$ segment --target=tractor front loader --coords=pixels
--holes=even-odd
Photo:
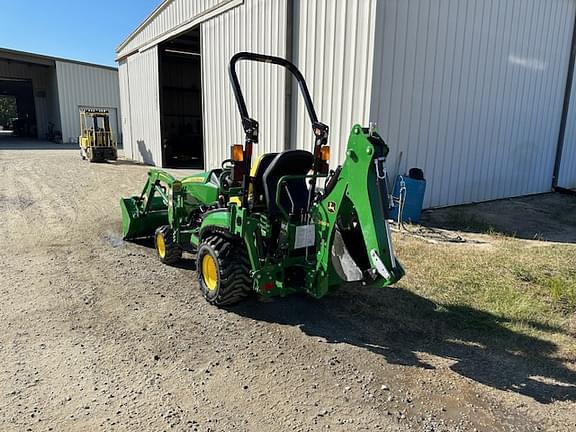
[[[160,170],[151,170],[142,195],[121,199],[124,239],[154,236],[158,256],[163,263],[170,264],[180,259],[184,250],[196,254],[198,281],[204,297],[212,304],[226,306],[240,301],[252,292],[265,296],[282,296],[303,290],[318,299],[347,282],[357,282],[382,287],[395,283],[405,274],[394,254],[387,218],[389,204],[385,176],[385,162],[389,149],[374,127],[352,126],[344,162],[333,171],[329,170],[328,126],[319,122],[303,76],[293,64],[282,58],[242,52],[233,56],[229,66],[229,73],[245,134],[245,144],[231,146],[231,158],[223,161],[222,167],[198,175],[177,179]],[[297,81],[309,115],[314,136],[313,151],[291,150],[261,155],[253,164],[253,148],[258,142],[258,122],[249,116],[236,73],[237,62],[246,60],[276,64],[287,68]]]

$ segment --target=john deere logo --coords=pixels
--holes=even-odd
[[[333,201],[329,201],[328,204],[327,208],[328,212],[333,213],[335,213],[336,209],[336,203]]]

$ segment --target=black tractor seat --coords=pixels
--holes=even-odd
[[[307,208],[309,191],[305,177],[312,168],[314,159],[313,155],[309,151],[301,150],[287,150],[276,155],[264,172],[262,179],[263,180],[264,194],[269,214],[273,217],[282,213],[276,203],[276,197],[279,180],[283,177],[289,175],[293,175],[302,176],[302,178],[288,180],[280,192],[280,203],[288,214],[300,214],[303,210]]]
[[[263,176],[265,172],[275,158],[279,153],[267,153],[260,156],[255,163],[255,171],[253,174],[253,191],[252,189],[253,202],[252,206],[254,210],[261,207],[265,208],[266,206],[265,193],[263,180]]]

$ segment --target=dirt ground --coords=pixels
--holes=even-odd
[[[499,431],[576,430],[576,380],[549,380],[544,369],[520,383],[507,376],[511,366],[507,353],[473,355],[480,348],[473,344],[456,352],[447,341],[421,340],[416,330],[406,328],[394,305],[418,304],[415,314],[434,305],[404,290],[353,288],[318,301],[299,296],[266,302],[255,299],[227,311],[209,306],[199,294],[191,257],[178,268],[161,265],[148,245],[122,242],[118,198],[140,191],[148,168],[122,161],[112,164],[89,164],[80,160],[77,150],[8,150],[0,148],[0,431],[159,431],[166,430],[189,431]]]
[[[473,205],[454,206],[450,208],[428,211],[423,218],[423,224],[430,227],[454,228],[472,233],[498,232],[518,239],[542,241],[557,243],[576,243],[576,195],[550,193],[481,203]]]

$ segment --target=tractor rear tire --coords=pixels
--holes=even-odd
[[[250,276],[250,265],[245,246],[237,242],[232,241],[221,235],[215,234],[206,237],[199,246],[197,254],[197,272],[200,287],[203,295],[208,302],[219,307],[236,304],[248,296],[252,291],[252,280]]]
[[[156,229],[154,238],[155,246],[159,259],[163,264],[172,265],[178,262],[182,257],[182,249],[174,240],[173,231],[169,225],[165,225]]]

